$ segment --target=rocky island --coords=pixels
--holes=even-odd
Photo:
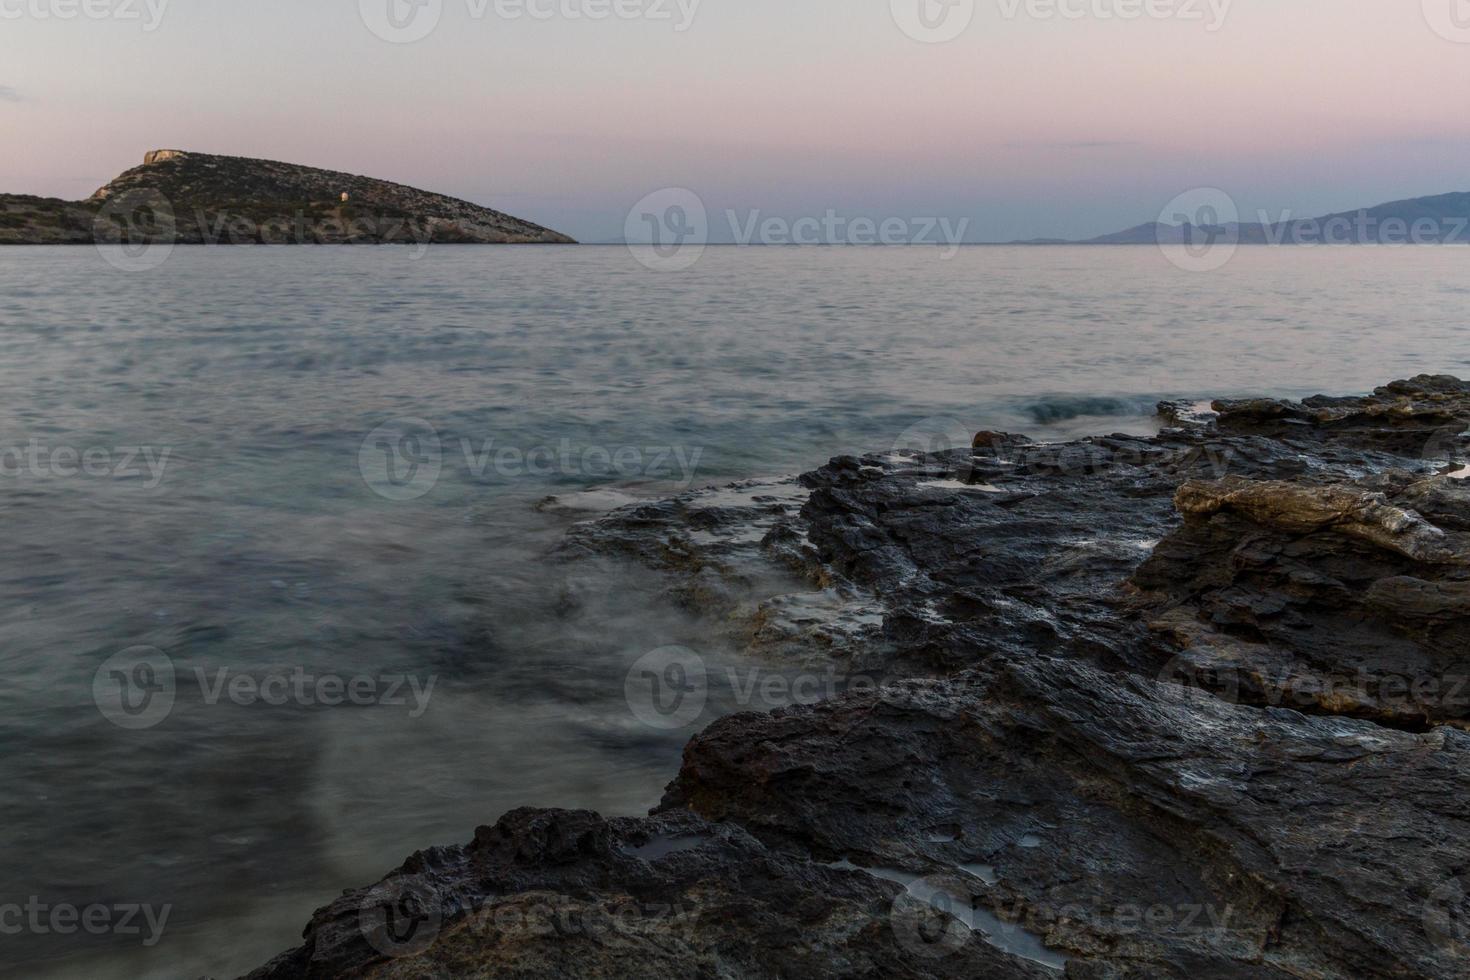
[[[1470,383],[1424,375],[1362,396],[1161,405],[1157,436],[1118,435],[1051,445],[986,431],[964,450],[843,456],[806,475],[628,506],[573,529],[556,560],[614,554],[667,573],[667,596],[769,660],[830,664],[865,682],[823,702],[725,718],[694,738],[661,805],[643,819],[530,808],[506,814],[466,844],[422,850],[378,884],[348,893],[315,913],[300,945],[249,975],[254,980],[343,977],[1068,978],[1072,980],[1453,978],[1470,974],[1470,466]],[[789,591],[770,592],[771,568],[789,577]]]
[[[181,244],[432,244],[571,244],[573,239],[519,218],[461,200],[381,180],[272,161],[171,150],[149,151],[142,166],[127,171],[82,202],[15,195],[0,195],[0,243],[33,245],[167,242]]]
[[[1174,245],[1222,242],[1255,245],[1354,245],[1463,244],[1470,240],[1470,192],[1453,192],[1394,201],[1310,218],[1292,218],[1288,212],[1273,222],[1263,211],[1258,221],[1223,221],[1218,214],[1205,210],[1198,215],[1200,224],[1149,222],[1122,231],[1070,244],[1101,245],[1157,244]],[[1214,202],[1221,205],[1228,199],[1220,195]]]

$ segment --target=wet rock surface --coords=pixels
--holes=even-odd
[[[1216,484],[1185,484],[1177,497],[1186,524],[1159,547],[1131,581],[1144,592],[1140,606],[1163,647],[1178,653],[1177,676],[1232,698],[1312,712],[1370,717],[1388,725],[1417,730],[1436,724],[1466,725],[1470,708],[1470,553],[1465,532],[1454,528],[1467,512],[1461,482],[1445,475],[1424,479],[1402,478],[1314,488],[1234,479]]]
[[[1006,955],[988,944],[976,944],[931,973],[926,949],[882,927],[899,888],[872,876],[835,869],[765,846],[745,830],[730,824],[711,824],[686,811],[641,819],[607,820],[588,812],[522,810],[509,814],[464,847],[434,849],[415,856],[398,875],[363,893],[350,893],[317,915],[305,946],[284,955],[252,976],[498,977],[703,977],[987,976],[1009,968]],[[927,907],[922,917],[942,929],[943,919]],[[1040,966],[1006,975],[1046,977]]]
[[[1393,383],[1367,397],[1161,405],[1161,433],[1050,445],[984,432],[971,450],[841,457],[803,477],[631,505],[575,528],[557,560],[615,556],[667,573],[666,599],[700,616],[744,653],[784,665],[830,663],[872,683],[821,703],[727,717],[694,738],[660,808],[644,819],[532,809],[509,814],[465,846],[423,851],[375,887],[350,892],[315,915],[300,945],[251,977],[711,976],[1440,978],[1470,976],[1470,797],[1470,694],[1460,680],[1470,674],[1470,487],[1464,480],[1470,385],[1438,375]]]
[[[694,740],[664,806],[745,827],[766,841],[849,858],[858,865],[903,868],[940,882],[964,880],[968,897],[1073,958],[1071,976],[1458,976],[1467,964],[1425,931],[1423,910],[1431,892],[1470,857],[1464,801],[1470,789],[1470,737],[1447,728],[1420,735],[1385,730],[1371,723],[1261,710],[1138,676],[1112,675],[1078,662],[1036,659],[940,681],[908,681],[806,710],[725,719]]]

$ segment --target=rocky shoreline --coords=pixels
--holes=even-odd
[[[312,917],[301,944],[249,975],[252,980],[342,977],[709,977],[1266,978],[1465,977],[1470,967],[1470,581],[1470,382],[1424,375],[1360,397],[1160,405],[1161,433],[1046,445],[1003,433],[979,433],[971,450],[840,457],[798,480],[757,483],[626,507],[574,529],[557,559],[612,555],[667,572],[667,596],[757,657],[841,669],[850,689],[822,702],[725,718],[692,739],[662,803],[648,817],[607,819],[590,812],[518,810],[479,830],[470,844],[422,850],[377,885],[348,892]]]

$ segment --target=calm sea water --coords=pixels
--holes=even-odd
[[[622,687],[629,662],[667,643],[699,644],[712,663],[733,655],[648,599],[647,583],[625,569],[568,569],[544,559],[575,515],[535,506],[547,495],[611,489],[634,497],[810,468],[838,452],[886,447],[926,432],[1003,428],[1049,438],[1147,427],[1147,407],[1161,397],[1361,391],[1421,371],[1470,374],[1470,252],[1463,249],[1243,250],[1221,271],[1185,273],[1152,248],[967,248],[947,262],[933,249],[710,249],[692,270],[655,275],[620,248],[440,248],[413,262],[404,249],[180,249],[157,271],[113,271],[91,250],[0,250],[0,629],[0,796],[6,833],[0,861],[0,905],[88,906],[169,908],[161,933],[56,928],[47,915],[0,939],[0,964],[28,976],[232,976],[295,944],[309,913],[345,888],[373,882],[418,847],[467,840],[476,826],[527,803],[639,813],[657,801],[690,731],[650,730],[630,712]],[[374,686],[334,698],[320,677]],[[175,685],[168,701],[161,676],[152,650],[165,657]],[[252,686],[306,675],[301,692]],[[126,683],[158,698],[124,700]]]

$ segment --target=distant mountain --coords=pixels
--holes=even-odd
[[[1170,224],[1155,222],[1072,244],[1180,244],[1222,239],[1247,244],[1385,244],[1470,242],[1470,193],[1451,193],[1387,203],[1368,208],[1307,219],[1293,219],[1267,223],[1234,222],[1221,225]]]
[[[84,244],[99,241],[170,239],[183,244],[268,242],[280,244],[400,243],[567,244],[573,239],[533,223],[468,202],[377,179],[271,161],[170,150],[148,152],[143,165],[127,171],[82,202],[14,195],[0,195],[0,244]]]

